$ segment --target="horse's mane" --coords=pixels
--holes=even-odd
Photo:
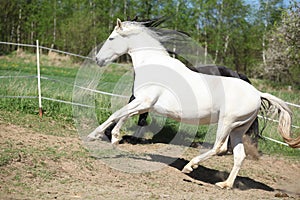
[[[166,17],[162,17],[151,19],[143,19],[141,20],[137,17],[139,16],[134,16],[136,17],[132,20],[127,20],[133,22],[137,22],[141,24],[146,27],[150,28],[157,27],[164,23],[165,22],[167,18]]]
[[[155,39],[161,43],[161,44],[166,50],[170,55],[177,56],[183,58],[188,62],[190,66],[196,66],[199,64],[213,63],[211,58],[205,58],[205,54],[203,48],[196,42],[186,33],[181,31],[168,29],[160,26],[170,18],[164,16],[159,18],[151,19],[143,19],[141,20],[136,17],[132,20],[125,21],[124,23],[127,23],[131,25],[135,25],[141,28]]]
[[[134,19],[126,21],[128,23],[135,24],[142,27],[156,39],[162,43],[165,43],[171,40],[174,44],[174,41],[179,40],[184,40],[188,37],[191,37],[187,33],[182,31],[172,30],[164,28],[162,28],[158,27],[169,19],[165,16],[152,19],[144,19],[140,20],[136,15],[134,18]]]

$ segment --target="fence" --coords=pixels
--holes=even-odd
[[[0,76],[0,79],[7,78],[33,78],[38,80],[37,88],[38,90],[38,96],[6,96],[0,95],[0,98],[38,98],[39,102],[39,111],[41,117],[42,115],[42,100],[48,100],[62,103],[80,106],[87,107],[92,107],[89,105],[87,105],[79,103],[73,102],[47,97],[43,97],[41,94],[41,79],[48,80],[50,80],[58,82],[62,82],[67,85],[69,84],[69,83],[59,80],[52,79],[48,77],[41,76],[40,73],[40,59],[39,50],[41,49],[50,51],[63,54],[81,58],[84,59],[92,60],[92,58],[90,57],[80,55],[51,48],[40,46],[38,40],[37,40],[35,45],[6,42],[0,42],[0,44],[13,45],[21,46],[26,47],[31,47],[36,48],[37,70],[37,75],[35,76]],[[120,95],[102,91],[97,90],[93,90],[89,88],[85,88],[77,85],[71,85],[75,87],[76,87],[96,93],[124,98],[129,98],[128,96]]]
[[[37,64],[36,62],[37,70],[37,75],[23,76],[0,76],[0,79],[11,78],[22,78],[37,79],[37,83],[38,95],[36,96],[18,96],[0,95],[0,98],[10,98],[33,99],[38,99],[39,114],[41,118],[43,113],[42,110],[42,101],[45,100],[63,103],[77,106],[86,107],[90,107],[94,108],[94,106],[82,104],[83,103],[78,103],[54,98],[46,97],[42,96],[42,92],[41,81],[42,79],[47,80],[49,80],[63,83],[70,86],[75,87],[95,93],[97,93],[105,95],[118,97],[125,98],[129,99],[129,96],[126,96],[103,91],[96,90],[87,88],[77,85],[70,85],[70,83],[43,76],[41,75],[40,66],[40,54],[39,56],[40,49],[42,49],[62,54],[77,57],[84,59],[92,60],[92,58],[90,57],[80,55],[59,50],[41,46],[40,47],[37,39],[36,44],[36,45],[25,44],[21,44],[8,42],[0,42],[0,44],[5,45],[15,45],[19,46],[36,48],[36,56]],[[288,146],[287,144],[269,137],[263,136],[265,139],[281,144]],[[300,105],[295,104],[293,103],[287,102],[285,103],[289,105],[300,109]],[[278,120],[270,119],[272,118],[267,118],[265,117],[266,120],[272,121],[278,123]],[[291,126],[294,128],[300,128],[299,126],[293,125]],[[265,118],[261,116],[257,117],[263,118]]]

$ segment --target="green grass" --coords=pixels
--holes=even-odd
[[[43,76],[51,79],[52,80],[42,79],[41,78],[42,96],[67,101],[72,101],[72,94],[74,82],[79,66],[78,64],[71,65],[70,63],[63,62],[57,66],[49,66],[50,61],[46,59],[48,56],[41,56],[41,76]],[[0,60],[0,76],[36,76],[37,70],[34,55],[23,53],[19,56],[15,54],[5,57]],[[0,79],[1,88],[0,89],[0,95],[5,96],[30,96],[37,97],[37,78],[24,78],[12,77],[10,78],[4,78]],[[12,112],[17,111],[33,114],[38,114],[38,98],[30,99],[18,98],[0,98],[0,109],[8,110]],[[44,100],[42,104],[45,116],[50,116],[56,119],[72,120],[72,106],[70,105]]]
[[[38,99],[8,98],[0,98],[0,111],[3,117],[7,121],[18,124],[26,124],[34,129],[45,130],[49,134],[55,134],[52,128],[59,129],[63,129],[67,126],[74,126],[73,110],[72,105],[46,100],[42,100],[44,115],[44,119],[51,120],[59,124],[54,127],[40,121],[38,127],[32,124],[29,119],[38,118]],[[81,64],[75,63],[68,59],[62,59],[58,56],[57,62],[53,62],[54,59],[42,54],[41,61],[41,76],[57,80],[56,81],[43,79],[41,80],[42,96],[72,102],[74,85],[77,74]],[[114,93],[118,92],[128,96],[130,95],[132,80],[132,72],[129,65],[121,65],[113,64],[106,68],[102,69],[98,84],[95,88],[102,91]],[[36,76],[36,63],[34,55],[23,52],[22,55],[13,54],[0,58],[0,76]],[[0,78],[0,96],[32,96],[37,97],[37,79],[31,78],[12,78]],[[281,85],[262,80],[252,80],[255,87],[262,91],[271,93],[289,102],[300,104],[300,91],[294,87],[292,91],[288,91],[288,85]],[[96,112],[97,118],[100,123],[104,121],[112,112],[110,109],[112,100],[115,103],[120,103],[119,107],[127,103],[128,99],[115,98],[113,99],[109,96],[101,94],[87,93],[85,97],[90,97],[94,98],[93,104],[96,105]],[[276,154],[281,154],[300,157],[300,151],[289,148],[269,141],[261,140],[259,144],[260,149],[265,153]],[[209,126],[199,126],[195,139],[189,134],[191,127],[183,127],[182,134],[182,139],[191,142],[190,140],[203,141]],[[179,124],[173,120],[168,119],[165,126],[162,130],[164,138],[157,138],[158,141],[168,140],[174,136],[172,133],[177,133]],[[277,132],[277,124],[269,122],[267,128],[263,134],[281,141],[281,137]],[[300,127],[300,109],[293,107],[294,117],[293,124]],[[15,152],[4,152],[4,157],[1,157],[0,162],[6,164],[8,156],[15,157]],[[85,85],[84,81],[93,75],[93,71],[87,71],[87,73],[82,75],[82,85]],[[137,117],[127,123],[127,133],[130,132],[130,126],[136,125]],[[25,117],[22,120],[12,117],[13,112]],[[293,129],[293,132],[299,132],[299,129]],[[95,114],[90,112],[91,116]],[[70,133],[61,133],[65,135]]]
[[[287,155],[291,157],[296,157],[300,158],[300,149],[293,149],[289,147],[282,144],[275,143],[272,141],[265,139],[261,139],[263,140],[259,140],[259,149],[264,153],[270,154]],[[267,126],[262,135],[265,136],[275,139],[279,141],[283,141],[278,131],[277,130],[277,126],[278,124],[274,122],[269,122],[268,121]],[[292,133],[297,133],[299,136],[299,128],[298,129],[294,128],[292,128]],[[294,124],[299,121],[295,120],[294,119]],[[262,120],[260,120],[260,123],[263,124]],[[298,125],[299,127],[299,123],[298,122]]]

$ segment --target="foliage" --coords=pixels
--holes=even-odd
[[[283,13],[282,18],[282,22],[276,26],[269,34],[269,47],[267,51],[267,64],[265,68],[265,74],[269,79],[279,81],[283,81],[288,82],[292,84],[300,84],[299,78],[300,74],[300,65],[299,67],[300,59],[300,4],[295,2],[288,10]]]
[[[282,0],[256,1],[259,3],[251,5],[249,1],[241,0],[226,1],[222,0],[168,0],[164,1],[144,0],[126,0],[122,1],[104,0],[87,0],[83,1],[75,0],[62,1],[58,0],[20,0],[16,1],[2,0],[0,4],[1,11],[0,16],[0,41],[33,44],[38,39],[41,45],[79,54],[86,55],[96,46],[106,39],[113,28],[117,17],[124,20],[138,15],[140,19],[155,18],[165,16],[168,20],[161,26],[186,32],[199,42],[216,63],[224,65],[251,76],[255,76],[257,71],[253,69],[262,62],[266,46],[265,36],[268,31],[272,29],[273,25],[280,22],[281,12],[286,10]],[[0,45],[0,55],[12,52],[19,47],[9,45]]]

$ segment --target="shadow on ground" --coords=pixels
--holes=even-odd
[[[196,180],[211,184],[214,184],[218,182],[225,181],[229,175],[229,173],[224,171],[220,171],[208,168],[200,165],[199,167],[192,172],[187,175]],[[263,183],[259,182],[247,177],[237,176],[233,187],[242,190],[258,189],[268,191],[274,191],[274,189]],[[189,161],[181,158],[174,161],[174,158],[161,155],[148,154],[151,158],[153,162],[157,162],[164,163],[181,171],[183,168]],[[123,136],[121,143],[127,143],[135,145],[136,144],[147,144],[154,143],[154,141],[145,139],[138,138],[131,136]],[[131,159],[137,159],[144,160],[140,157],[131,157]],[[125,155],[118,155],[122,157]]]
[[[188,174],[187,175],[196,180],[211,184],[214,184],[218,182],[223,181],[229,176],[229,172],[220,171],[212,169],[199,165],[199,167],[192,172]],[[247,177],[237,176],[237,177],[234,184],[234,188],[237,188],[241,190],[258,189],[268,191],[274,191],[274,189],[263,183],[259,182]],[[188,162],[187,160],[181,158],[170,164],[168,165],[172,167],[173,167],[181,171],[183,168]],[[168,163],[168,159],[169,160],[174,158],[169,158],[164,156],[158,155],[151,155],[152,159],[155,161],[160,162],[164,162]]]

